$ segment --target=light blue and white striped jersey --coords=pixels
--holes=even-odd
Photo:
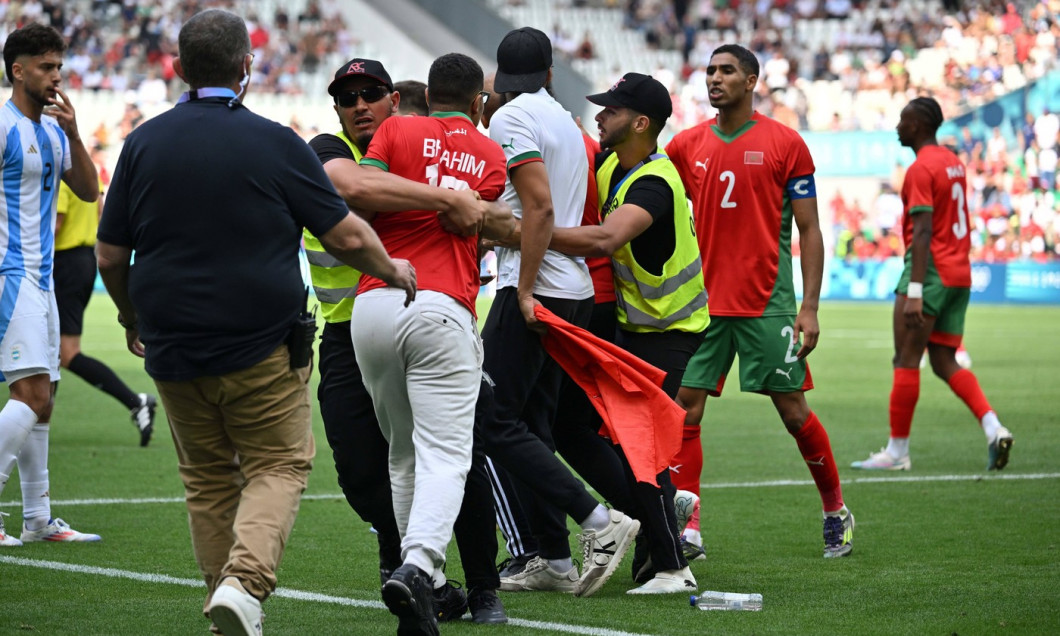
[[[0,276],[22,278],[46,290],[51,290],[54,249],[54,228],[57,200],[61,175],[72,167],[67,137],[53,117],[42,117],[40,125],[28,118],[9,99],[0,110],[0,162],[3,190],[0,200]]]

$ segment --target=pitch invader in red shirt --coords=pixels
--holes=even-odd
[[[398,633],[438,634],[432,598],[432,581],[443,580],[446,552],[463,498],[466,478],[471,465],[475,407],[482,375],[482,345],[474,313],[479,284],[478,234],[499,239],[515,230],[510,211],[488,216],[483,227],[463,236],[435,210],[410,210],[375,214],[372,224],[390,255],[404,254],[417,270],[417,296],[411,305],[382,281],[365,273],[360,280],[351,326],[354,349],[382,431],[389,444],[389,463],[395,519],[400,533],[403,562],[383,585],[382,599],[399,620]],[[427,99],[432,111],[430,117],[390,117],[379,127],[360,164],[370,170],[382,169],[412,180],[454,190],[475,190],[487,201],[498,199],[505,187],[505,157],[499,146],[476,130],[483,106],[483,71],[476,61],[456,52],[434,60],[428,75]]]
[[[677,135],[665,149],[678,170],[693,203],[696,231],[702,255],[710,318],[703,343],[687,366],[678,399],[688,411],[683,448],[674,461],[676,487],[698,493],[702,459],[699,430],[707,395],[720,396],[726,375],[739,354],[741,391],[768,394],[808,466],[821,497],[824,516],[824,557],[843,557],[851,553],[854,518],[844,504],[839,477],[827,433],[805,398],[805,391],[814,387],[805,359],[817,345],[819,334],[817,314],[823,267],[823,242],[819,225],[813,163],[805,143],[795,131],[754,111],[753,100],[760,65],[751,50],[729,43],[714,50],[707,68],[708,97],[719,116]],[[800,232],[803,302],[797,314],[792,276],[791,236],[793,219]],[[686,530],[686,538],[694,541],[699,528]]]
[[[905,267],[897,287],[893,318],[895,356],[893,383],[890,398],[890,438],[886,447],[851,465],[855,468],[875,470],[910,470],[909,437],[914,410],[919,396],[921,355],[926,345],[933,372],[948,385],[977,417],[988,440],[988,470],[1000,470],[1006,466],[1013,441],[1011,433],[999,421],[971,371],[961,367],[956,358],[963,334],[971,284],[969,224],[965,167],[953,152],[937,144],[936,133],[943,120],[941,108],[933,98],[922,97],[912,100],[902,111],[896,130],[901,144],[913,149],[917,158],[907,171],[901,192],[904,206],[903,233],[906,248]]]

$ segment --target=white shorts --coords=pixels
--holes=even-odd
[[[26,280],[0,276],[0,352],[0,372],[8,384],[34,375],[47,374],[53,383],[59,380],[59,352],[60,334],[57,308],[54,292],[43,290]]]

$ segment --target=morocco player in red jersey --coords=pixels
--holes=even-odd
[[[417,297],[411,305],[381,280],[363,274],[350,326],[356,355],[382,431],[389,444],[389,465],[395,518],[402,541],[403,563],[382,587],[383,600],[399,620],[399,633],[438,633],[432,606],[432,580],[444,579],[445,554],[462,501],[471,460],[475,407],[481,378],[482,348],[474,310],[479,286],[478,235],[464,236],[449,231],[438,211],[412,210],[377,214],[371,222],[389,254],[406,257],[417,270]],[[483,106],[483,71],[472,58],[454,53],[437,58],[429,70],[427,94],[432,113],[429,117],[393,117],[382,122],[360,164],[371,169],[382,169],[415,181],[457,190],[474,189],[486,200],[496,200],[504,190],[506,160],[499,146],[476,130]],[[488,216],[482,234],[501,239],[515,228],[510,212]]]
[[[962,339],[971,283],[969,222],[966,198],[967,188],[964,166],[954,153],[938,144],[935,133],[943,121],[942,109],[934,99],[920,96],[903,108],[897,128],[900,143],[915,150],[916,159],[907,171],[902,188],[905,267],[897,288],[893,316],[895,357],[892,390],[890,397],[890,438],[887,446],[866,459],[852,464],[854,468],[874,470],[910,470],[909,437],[913,415],[919,395],[921,353],[926,345],[932,369],[971,410],[980,423],[988,442],[988,470],[1000,470],[1007,464],[1013,440],[1011,433],[999,421],[971,371],[960,366],[955,357]]]
[[[741,391],[768,394],[808,466],[821,497],[824,516],[824,557],[843,557],[851,553],[854,520],[843,501],[840,482],[828,435],[815,413],[808,406],[804,392],[813,387],[805,357],[815,348],[819,335],[817,313],[823,268],[823,244],[818,219],[813,163],[806,146],[796,132],[753,110],[753,96],[760,65],[751,50],[729,43],[714,50],[706,70],[710,104],[719,110],[717,117],[677,135],[666,148],[682,179],[692,201],[707,290],[710,321],[702,346],[688,363],[678,398],[688,411],[683,448],[674,461],[676,487],[698,493],[703,450],[698,434],[707,395],[720,396],[726,375],[739,354]],[[799,230],[804,293],[801,308],[796,314],[792,267],[791,242],[793,219]]]

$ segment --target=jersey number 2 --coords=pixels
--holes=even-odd
[[[734,188],[736,176],[732,171],[726,170],[720,174],[720,180],[727,183],[726,189],[721,202],[720,207],[724,209],[729,209],[737,207],[737,203],[730,200]]]
[[[792,352],[795,346],[798,342],[794,339],[794,330],[792,326],[786,326],[782,328],[781,333],[782,337],[786,338],[788,342],[788,348],[785,357],[785,362],[790,364],[798,362],[799,358]]]

